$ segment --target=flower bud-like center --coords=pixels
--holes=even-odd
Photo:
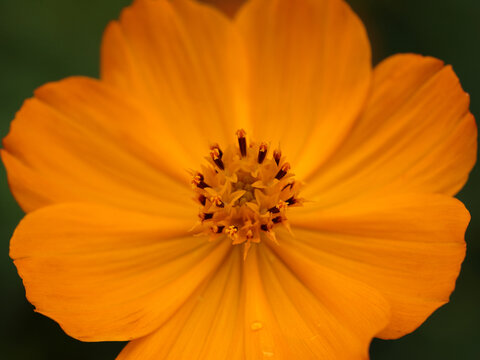
[[[294,175],[290,170],[290,166],[279,150],[273,151],[272,155],[268,157],[269,147],[266,143],[259,143],[251,142],[247,144],[246,134],[244,130],[237,130],[238,144],[227,147],[224,151],[216,144],[211,146],[207,166],[202,166],[201,171],[193,173],[192,185],[196,194],[195,201],[200,204],[199,222],[194,228],[195,233],[208,235],[212,242],[220,238],[228,238],[233,245],[244,244],[244,258],[252,243],[257,243],[267,239],[276,242],[275,229],[280,226],[289,227],[287,216],[288,209],[295,206],[300,206],[304,201],[298,196],[301,185],[294,180]]]

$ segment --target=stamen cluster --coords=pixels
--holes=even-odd
[[[196,193],[195,201],[200,205],[199,222],[194,229],[195,233],[208,235],[211,242],[221,237],[229,238],[233,245],[244,244],[244,258],[252,243],[258,243],[266,237],[273,242],[277,242],[274,230],[277,226],[284,226],[289,229],[288,221],[286,215],[288,208],[301,205],[303,201],[298,195],[300,188],[300,184],[294,180],[289,164],[278,150],[273,151],[272,157],[268,157],[269,146],[263,142],[258,144],[253,142],[247,145],[246,134],[244,130],[237,130],[238,146],[230,145],[224,152],[217,143],[210,147],[210,157],[206,158],[209,165],[203,166],[200,172],[193,173],[192,185]]]

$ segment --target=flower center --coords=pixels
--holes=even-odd
[[[228,238],[233,245],[244,244],[244,258],[252,243],[258,243],[267,238],[276,243],[275,228],[283,226],[289,229],[287,214],[288,208],[301,205],[303,201],[298,195],[301,185],[294,180],[294,175],[290,171],[290,166],[279,150],[273,151],[272,155],[268,156],[269,146],[265,143],[258,143],[252,142],[247,146],[246,134],[244,130],[237,130],[238,146],[231,145],[223,151],[217,144],[211,146],[208,160],[209,166],[202,166],[201,172],[193,173],[192,183],[196,194],[196,200],[201,206],[199,214],[200,222],[194,228],[195,233],[208,235],[212,241],[222,238]]]

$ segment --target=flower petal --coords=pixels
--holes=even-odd
[[[145,126],[149,115],[140,107],[101,82],[86,78],[69,78],[60,82],[48,84],[38,89],[33,99],[27,100],[12,123],[10,133],[3,141],[2,159],[6,167],[11,189],[23,209],[27,212],[56,202],[81,201],[101,202],[144,211],[174,214],[181,216],[191,216],[195,213],[190,199],[191,193],[187,181],[188,175],[180,158],[170,152],[161,152],[162,144],[158,144],[158,149],[148,148],[143,142],[143,137],[136,130]]]
[[[227,139],[234,139],[235,130],[243,126],[245,105],[243,84],[246,70],[242,43],[232,23],[218,11],[211,7],[186,0],[167,1],[163,0],[136,0],[132,6],[124,10],[119,22],[111,22],[105,34],[102,47],[102,79],[120,89],[130,96],[134,96],[152,111],[152,115],[157,118],[157,125],[163,136],[181,138],[184,150],[200,161],[202,152],[213,142],[223,142]]]
[[[84,341],[123,341],[145,336],[159,327],[180,308],[185,301],[213,274],[231,248],[228,242],[214,244],[190,235],[187,230],[191,225],[189,221],[141,214],[104,206],[78,203],[54,205],[43,208],[27,215],[17,228],[12,238],[10,254],[24,282],[28,299],[35,306],[37,311],[55,320],[71,336]]]
[[[230,254],[209,282],[193,296],[188,301],[171,319],[152,335],[130,342],[116,360],[123,360],[196,359],[224,359],[241,360],[247,358],[243,354],[243,322],[242,289],[242,256],[239,247],[234,247]]]
[[[210,4],[214,6],[230,17],[234,17],[234,16],[239,9],[243,4],[246,0],[203,0],[201,1]]]
[[[249,251],[245,266],[244,279],[246,283],[245,308],[245,334],[246,358],[259,360],[267,358],[290,359],[368,359],[368,345],[374,335],[388,323],[389,305],[377,291],[370,287],[332,271],[321,265],[314,267],[299,257],[291,257],[281,251],[282,245],[271,244],[278,257],[267,247],[259,246]]]
[[[403,194],[359,200],[330,209],[304,210],[298,209],[291,217],[295,238],[286,236],[279,238],[283,251],[298,252],[310,260],[323,265],[357,280],[362,281],[380,291],[391,304],[392,317],[389,326],[378,335],[383,338],[397,338],[416,329],[436,309],[447,302],[454,287],[465,253],[464,234],[470,218],[469,213],[458,200],[442,195]]]
[[[274,147],[278,142],[294,166],[297,175],[304,177],[315,170],[339,144],[350,128],[365,100],[371,77],[371,56],[369,43],[363,24],[344,1],[330,0],[250,0],[239,12],[237,20],[246,40],[250,69],[249,99],[251,104],[251,115],[255,138],[273,142]]]
[[[307,196],[314,197],[325,205],[338,203],[352,197],[370,192],[396,192],[401,191],[455,194],[463,186],[476,159],[477,139],[477,128],[473,117],[469,112],[469,96],[462,89],[456,76],[450,66],[445,66],[437,59],[415,55],[396,55],[386,60],[375,68],[373,91],[364,112],[339,150],[309,181],[309,187],[304,191]]]
[[[388,321],[388,304],[374,289],[325,268],[318,268],[310,275],[303,273],[309,281],[308,286],[289,269],[265,244],[252,246],[244,263],[240,247],[235,247],[225,263],[205,289],[185,306],[166,324],[153,335],[131,342],[117,360],[184,359],[263,359],[366,359],[369,341]]]

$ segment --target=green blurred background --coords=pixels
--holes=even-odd
[[[122,7],[130,4],[129,0],[0,0],[0,136],[4,137],[8,131],[10,122],[25,99],[31,96],[34,89],[42,84],[72,75],[98,76],[99,50],[102,32],[108,21],[117,18]],[[350,4],[365,22],[372,44],[375,63],[394,53],[411,52],[438,57],[453,66],[465,90],[471,94],[473,114],[480,118],[480,12],[480,0],[349,0]],[[374,340],[371,349],[371,359],[439,359],[480,359],[480,244],[478,240],[480,233],[480,201],[480,174],[477,166],[471,175],[470,181],[459,196],[473,215],[467,234],[468,252],[451,303],[438,310],[425,324],[414,333],[396,341]],[[9,239],[16,225],[22,217],[22,213],[9,192],[4,169],[0,169],[0,266],[1,296],[0,317],[0,359],[31,359],[40,360],[113,359],[123,346],[123,343],[82,343],[66,336],[55,322],[33,312],[33,308],[25,299],[23,285],[8,255]]]

